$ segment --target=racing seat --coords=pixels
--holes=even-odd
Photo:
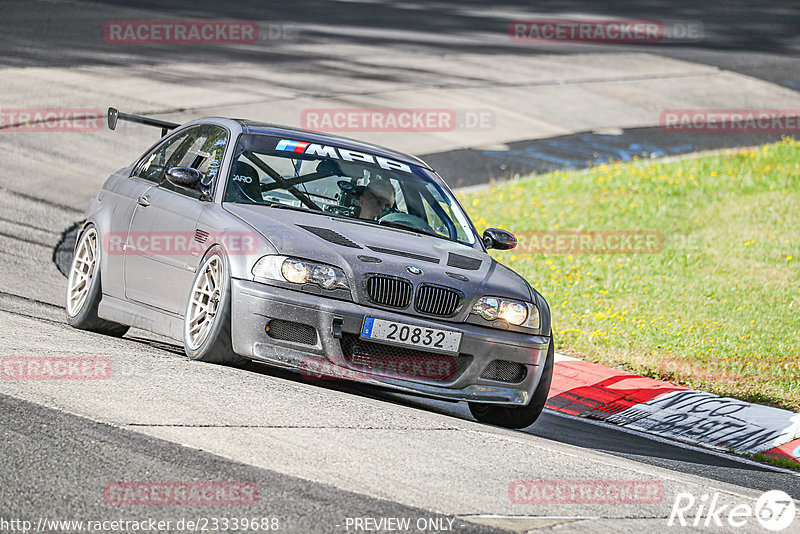
[[[329,159],[325,159],[320,161],[316,168],[315,172],[323,176],[342,176],[344,175],[338,163],[335,161]]]
[[[257,169],[248,163],[241,161],[237,161],[234,165],[230,180],[232,185],[229,189],[229,199],[235,202],[252,203],[264,203],[259,176]]]

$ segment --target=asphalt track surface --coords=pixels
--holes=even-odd
[[[665,132],[659,127],[645,127],[606,132],[586,132],[549,138],[519,141],[505,144],[499,149],[491,147],[459,149],[424,155],[424,160],[436,169],[443,169],[444,175],[456,177],[449,184],[454,187],[478,186],[489,181],[502,181],[532,174],[542,174],[558,170],[583,169],[611,161],[631,161],[635,159],[659,158],[704,151],[753,146],[780,140],[784,134],[776,133],[732,133],[718,134]]]
[[[154,65],[186,60],[187,55],[208,62],[253,62],[274,67],[308,65],[308,70],[347,69],[347,56],[340,48],[368,46],[436,55],[472,53],[486,55],[512,53],[522,56],[597,53],[642,52],[720,68],[800,91],[800,8],[793,3],[775,0],[754,4],[746,1],[698,3],[684,0],[663,3],[569,1],[527,2],[506,1],[498,5],[476,1],[402,5],[392,2],[293,2],[291,8],[274,2],[256,8],[249,2],[170,2],[167,8],[159,2],[124,1],[66,2],[30,2],[4,1],[0,29],[3,40],[0,66],[33,67],[64,67]],[[518,140],[506,151],[470,148],[422,153],[442,175],[452,177],[451,187],[460,187],[537,172],[590,166],[610,159],[626,160],[636,155],[648,157],[771,142],[781,134],[721,134],[679,135],[663,132],[656,128],[637,128],[611,135],[589,131],[550,139]],[[575,17],[580,16],[658,21],[679,26],[700,28],[702,39],[675,39],[656,44],[587,44],[513,43],[508,37],[508,22],[521,19]],[[160,19],[235,19],[260,21],[264,39],[250,46],[193,45],[188,55],[185,48],[155,44],[122,48],[100,39],[86,39],[87,35],[97,34],[108,20]],[[354,85],[370,80],[401,81],[402,72],[353,72]],[[268,37],[270,28],[288,28],[288,38]],[[312,51],[289,45],[313,43]],[[46,15],[30,6],[39,4]]]
[[[0,514],[1,518],[115,519],[233,516],[241,511],[227,507],[112,507],[103,500],[102,487],[112,480],[249,480],[259,484],[259,502],[246,515],[280,517],[283,532],[343,532],[346,517],[457,517],[458,532],[492,532],[482,521],[516,532],[549,527],[561,532],[642,532],[663,529],[676,491],[722,492],[731,499],[749,502],[768,489],[781,489],[800,500],[800,476],[726,455],[633,434],[606,425],[546,412],[534,427],[518,433],[484,426],[472,421],[465,406],[414,398],[352,384],[307,382],[294,375],[253,364],[242,370],[188,363],[177,345],[136,330],[120,340],[74,331],[64,323],[62,301],[66,281],[51,260],[64,229],[80,220],[85,199],[75,200],[58,177],[58,157],[53,160],[44,141],[39,152],[25,153],[31,169],[21,177],[36,186],[11,188],[3,177],[0,192],[0,325],[0,351],[4,355],[59,354],[106,354],[115,364],[114,381],[88,386],[0,383],[0,400]],[[329,62],[346,62],[341,46],[367,41],[371,45],[441,54],[460,52],[478,53],[566,54],[584,50],[615,54],[620,46],[516,47],[505,40],[508,19],[527,17],[529,3],[494,5],[468,2],[400,6],[389,2],[249,5],[243,2],[194,2],[163,7],[154,2],[5,2],[0,6],[1,64],[7,66],[67,67],[106,66],[150,65],[155,79],[160,63],[187,59],[260,62],[277,70],[309,59],[268,42],[249,48],[199,46],[191,49],[155,46],[124,49],[81,37],[107,20],[163,18],[257,18],[264,21],[306,25],[302,35],[312,43],[316,69],[327,50]],[[535,5],[538,16],[576,13],[627,17],[701,20],[709,37],[701,43],[645,48],[647,52],[720,67],[792,88],[799,85],[796,27],[800,27],[798,9],[778,1],[700,6],[695,2],[674,2],[667,10],[618,2],[542,2]],[[658,507],[514,507],[503,494],[512,480],[579,479],[651,479],[664,482],[666,500]],[[577,150],[547,144],[558,139],[519,142],[519,149],[555,147],[547,156],[578,162],[586,153],[586,135],[608,135],[586,132],[568,140]],[[625,132],[621,135],[628,145],[648,141],[667,154],[681,142],[659,140],[657,132]],[[478,150],[439,157],[507,171]],[[353,78],[354,86],[382,73],[361,73]],[[52,191],[64,188],[61,201]],[[339,24],[354,30],[334,31]]]
[[[155,45],[121,54],[117,45],[86,37],[87,32],[109,20],[174,18],[237,19],[301,25],[298,38],[318,42],[355,43],[366,42],[389,48],[407,48],[441,54],[450,52],[494,54],[510,50],[524,54],[559,54],[587,50],[613,53],[632,48],[628,45],[518,45],[508,40],[508,24],[511,20],[570,16],[601,17],[702,23],[703,39],[699,42],[690,39],[654,45],[635,45],[633,49],[713,65],[789,87],[800,87],[797,29],[800,25],[800,9],[795,3],[772,0],[755,3],[744,1],[708,2],[701,5],[690,0],[645,3],[616,0],[606,2],[559,0],[536,2],[535,7],[526,1],[484,2],[478,1],[438,2],[431,4],[403,4],[387,1],[365,2],[295,2],[289,6],[278,2],[254,3],[244,1],[216,2],[210,0],[173,2],[111,0],[90,2],[3,2],[2,32],[4,53],[0,64],[8,66],[78,66],[94,64],[123,65],[132,61],[156,64],[185,58],[186,51],[174,47]],[[246,52],[236,47],[199,46],[190,53],[212,60],[252,60],[277,65],[308,60],[308,55],[287,54],[268,41]],[[324,55],[324,49],[317,49],[313,60]]]

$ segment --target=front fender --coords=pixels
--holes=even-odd
[[[214,246],[219,246],[226,255],[230,268],[230,277],[238,279],[252,280],[253,276],[251,270],[256,261],[265,255],[278,253],[276,249],[265,237],[243,221],[224,210],[219,204],[209,204],[202,212],[197,224],[197,229],[209,232],[209,240],[203,244],[204,250],[189,257],[188,264],[191,269],[197,269],[203,256]]]

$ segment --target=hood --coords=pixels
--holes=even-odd
[[[468,305],[484,294],[530,301],[534,298],[529,285],[520,275],[500,264],[484,251],[444,239],[356,220],[265,206],[225,203],[224,208],[244,221],[268,240],[279,254],[313,260],[340,267],[353,283],[355,300],[364,303],[361,282],[367,274],[378,273],[405,278],[417,286],[421,283],[435,284],[455,289],[463,293]]]

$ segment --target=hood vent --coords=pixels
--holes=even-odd
[[[454,267],[466,270],[479,270],[482,264],[482,260],[452,253],[449,253],[447,265],[451,267]]]
[[[404,257],[421,261],[438,264],[440,259],[431,257],[408,252],[399,251],[378,247],[368,246],[369,249],[375,252],[398,256]]]
[[[464,282],[469,282],[469,278],[465,276],[458,273],[449,272],[445,272],[446,275],[454,279]]]
[[[362,248],[357,244],[340,234],[328,228],[317,227],[301,225],[296,225],[307,231],[327,241],[341,246],[358,249]]]
[[[358,255],[357,257],[360,261],[368,263],[380,263],[383,261],[379,258],[377,258],[372,256],[362,255]]]

